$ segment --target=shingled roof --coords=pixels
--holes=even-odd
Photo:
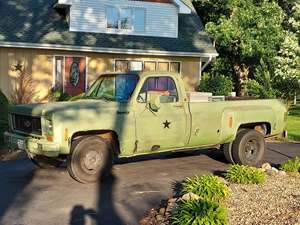
[[[107,34],[76,32],[70,32],[66,20],[61,17],[53,7],[57,0],[22,0],[22,3],[18,0],[7,0],[5,1],[0,1],[0,46],[30,47],[45,48],[69,49],[80,50],[100,51],[111,50],[108,52],[128,51],[145,53],[166,52],[176,55],[181,55],[178,53],[184,53],[191,56],[217,56],[216,51],[212,45],[209,37],[204,31],[200,19],[193,10],[192,14],[179,14],[179,34],[178,38],[153,37],[128,35]],[[188,3],[192,7],[190,0],[182,0]]]

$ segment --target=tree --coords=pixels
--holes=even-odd
[[[228,0],[222,10],[218,20],[209,14],[207,15],[209,19],[213,18],[211,22],[206,23],[206,31],[213,36],[216,42],[216,46],[221,58],[228,63],[228,68],[233,71],[233,79],[235,82],[235,88],[239,96],[246,94],[246,84],[249,78],[253,78],[257,67],[261,67],[262,60],[265,65],[263,68],[271,71],[281,42],[284,36],[284,30],[282,24],[284,17],[283,11],[277,3],[263,0]],[[210,4],[214,3],[219,4],[219,0],[213,0]],[[202,4],[205,4],[206,0],[201,0]]]
[[[279,91],[280,95],[279,97],[283,98],[287,100],[292,100],[295,95],[300,95],[300,48],[296,34],[290,32],[286,32],[285,38],[282,44],[279,52],[277,57],[275,57],[276,62],[275,73],[273,80],[274,80],[274,87]]]

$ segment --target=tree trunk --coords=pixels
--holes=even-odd
[[[247,66],[244,64],[235,64],[234,67],[235,72],[237,79],[238,83],[237,81],[236,88],[237,96],[246,96],[247,94],[246,86],[246,82],[248,81],[249,70],[249,66]]]

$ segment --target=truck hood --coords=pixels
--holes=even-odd
[[[120,103],[116,102],[107,101],[101,100],[87,99],[83,99],[85,100],[79,100],[71,102],[59,102],[47,103],[27,104],[23,104],[12,107],[11,112],[11,113],[15,114],[19,114],[35,116],[46,116],[46,117],[58,112],[61,113],[72,110],[80,110],[84,109],[89,110],[97,110],[100,108],[109,108],[117,110],[117,108]]]

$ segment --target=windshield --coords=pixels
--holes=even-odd
[[[130,74],[114,74],[112,75],[104,75],[99,78],[92,86],[87,93],[86,92],[85,98],[99,99],[103,99],[111,101],[123,102],[127,102],[130,98],[134,90],[139,79],[138,75]]]

